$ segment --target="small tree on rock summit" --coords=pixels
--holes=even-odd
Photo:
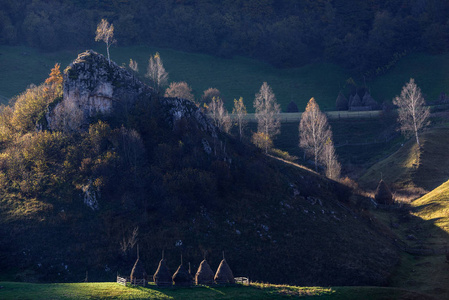
[[[110,65],[110,58],[109,49],[112,44],[116,42],[114,38],[114,28],[113,24],[109,24],[109,23],[106,19],[102,19],[100,23],[97,26],[95,41],[99,41],[101,40],[105,42],[107,47],[108,62]]]

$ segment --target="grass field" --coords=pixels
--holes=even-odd
[[[310,299],[333,299],[337,300],[362,299],[431,299],[426,295],[395,288],[367,287],[298,287],[278,285],[258,284],[250,286],[177,288],[169,289],[158,289],[154,287],[145,288],[141,287],[132,288],[119,285],[115,283],[75,283],[53,284],[39,284],[8,282],[0,282],[0,299],[31,299],[35,300],[44,299],[181,299],[185,300],[226,299],[289,299],[293,298]]]
[[[390,100],[395,96],[400,94],[402,86],[412,78],[414,78],[416,83],[421,89],[426,101],[433,101],[437,99],[441,92],[449,93],[449,76],[447,71],[449,68],[449,53],[446,54],[433,56],[424,54],[414,54],[407,56],[399,61],[397,65],[385,74],[368,83],[373,97],[379,102],[386,100]]]
[[[302,111],[310,98],[314,96],[322,110],[334,110],[336,97],[345,84],[346,80],[353,75],[338,66],[327,63],[317,63],[304,66],[300,68],[280,69],[256,60],[239,57],[225,59],[207,55],[182,52],[173,50],[141,46],[131,47],[115,47],[111,49],[111,58],[120,65],[128,65],[130,57],[138,62],[141,78],[146,71],[149,56],[157,52],[161,54],[170,81],[186,81],[192,88],[196,98],[200,98],[203,91],[210,87],[218,88],[222,93],[228,110],[232,109],[233,99],[242,96],[249,112],[253,112],[252,103],[255,95],[264,81],[271,86],[283,111],[292,99]],[[449,64],[449,55],[434,56],[417,54],[406,57],[399,62],[397,66],[383,76],[367,82],[372,95],[380,104],[385,100],[390,100],[399,93],[404,84],[413,76],[428,100],[434,100],[442,92],[449,93],[449,78],[446,74]],[[64,69],[83,49],[45,53],[32,48],[0,46],[0,101],[4,102],[9,98],[21,92],[31,83],[38,84],[44,81],[53,65],[59,61]],[[102,44],[98,44],[94,50],[105,52]],[[359,86],[363,86],[363,80],[355,80]]]
[[[229,110],[232,110],[233,99],[242,96],[250,112],[254,96],[259,90],[264,80],[271,86],[282,108],[285,109],[290,101],[294,100],[302,111],[310,97],[315,97],[323,109],[334,109],[336,96],[339,90],[349,76],[344,70],[332,64],[323,63],[305,66],[301,68],[289,69],[279,69],[259,61],[240,57],[225,59],[207,55],[182,52],[173,50],[139,46],[131,47],[117,47],[111,49],[111,59],[120,65],[128,65],[130,58],[138,62],[141,78],[145,74],[148,63],[149,56],[157,52],[161,54],[166,69],[169,74],[169,81],[186,81],[192,88],[196,98],[200,98],[203,91],[210,87],[214,87],[220,90]],[[32,48],[1,46],[0,51],[0,95],[4,97],[11,97],[21,92],[31,83],[39,84],[44,81],[55,62],[60,62],[63,69],[84,49],[44,53]],[[99,44],[94,50],[104,52],[103,45]]]

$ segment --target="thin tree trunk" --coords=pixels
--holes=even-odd
[[[109,46],[107,46],[107,50],[108,60],[109,66],[110,64],[110,57],[109,50]]]
[[[415,135],[418,147],[419,148],[421,148],[419,139],[417,130],[415,130]]]

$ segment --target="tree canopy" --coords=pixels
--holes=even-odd
[[[279,66],[299,66],[318,59],[325,59],[371,76],[386,71],[400,57],[410,52],[417,51],[432,53],[441,53],[449,50],[449,2],[444,0],[413,1],[403,0],[394,1],[382,0],[365,1],[345,0],[301,1],[287,0],[265,1],[252,0],[244,1],[193,0],[185,1],[154,0],[150,6],[145,0],[125,1],[79,1],[59,0],[55,1],[33,0],[17,1],[3,0],[0,9],[0,44],[16,45],[23,44],[49,50],[68,47],[87,47],[93,43],[94,29],[100,18],[106,16],[115,26],[114,36],[124,45],[150,43],[154,46],[167,47],[183,50],[208,53],[225,57],[241,55],[257,58]]]

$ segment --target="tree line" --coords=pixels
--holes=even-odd
[[[153,46],[168,47],[180,50],[208,53],[225,57],[240,55],[257,58],[279,66],[287,67],[303,65],[317,60],[325,60],[337,63],[364,75],[375,75],[391,67],[402,56],[414,51],[425,51],[431,53],[441,53],[449,50],[449,2],[444,0],[400,0],[396,1],[380,0],[363,1],[349,0],[321,0],[317,1],[273,0],[220,1],[214,0],[156,0],[149,2],[141,0],[105,1],[58,0],[54,1],[34,0],[17,1],[11,0],[0,0],[0,45],[13,45],[24,44],[50,50],[68,47],[72,49],[92,45],[93,31],[99,19],[106,18],[116,25],[116,36],[120,45],[149,44]]]

